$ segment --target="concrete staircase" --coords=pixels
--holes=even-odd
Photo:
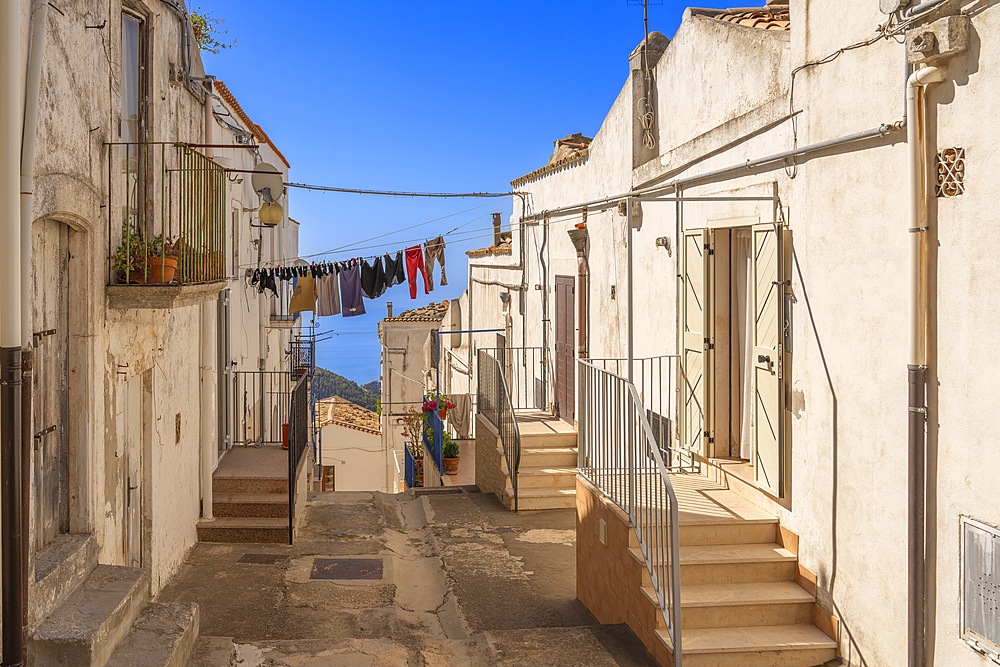
[[[815,625],[824,615],[815,605],[815,595],[802,588],[795,554],[778,543],[780,534],[777,519],[766,517],[705,520],[681,517],[680,526],[680,563],[683,659],[686,667],[812,667],[836,658],[837,643]],[[655,636],[672,652],[672,646],[636,536],[632,531],[630,553],[642,571],[641,598],[656,617]]]
[[[213,520],[202,520],[197,524],[198,541],[203,542],[232,543],[288,543],[289,500],[287,470],[287,453],[278,447],[265,448],[241,448],[232,450],[224,456],[213,476]]]
[[[577,434],[573,426],[546,413],[517,413],[517,418],[521,441],[521,455],[518,479],[518,510],[560,509],[576,507]],[[501,499],[507,507],[513,509],[514,504],[512,484],[508,475],[504,494]]]
[[[144,569],[97,564],[97,549],[92,536],[63,536],[36,561],[36,576],[32,591],[42,595],[41,606],[32,609],[34,621],[28,639],[28,662],[35,667],[121,667],[137,665],[152,667],[184,667],[191,655],[198,633],[199,621],[197,604],[162,604],[150,601],[149,577]]]

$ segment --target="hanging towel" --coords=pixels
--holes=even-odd
[[[365,314],[362,291],[360,267],[356,259],[351,261],[340,268],[339,281],[341,295],[342,317],[351,317]]]
[[[470,436],[471,416],[471,396],[468,394],[452,394],[449,399],[457,406],[448,412],[448,418],[450,423],[460,438],[466,438]]]
[[[317,308],[316,312],[317,316],[331,316],[340,314],[341,308],[339,286],[336,271],[324,275],[317,280]]]
[[[361,267],[361,284],[364,295],[369,299],[374,299],[379,297],[386,291],[386,280],[381,258],[376,257],[373,263],[369,264],[367,260],[362,260]]]
[[[404,266],[403,250],[397,252],[395,258],[391,258],[387,252],[383,260],[386,288],[391,287],[406,282],[406,278]]]
[[[405,255],[406,259],[407,276],[409,284],[410,298],[415,300],[417,291],[417,272],[422,273],[424,280],[424,293],[429,294],[431,287],[424,265],[424,255],[422,247],[418,245],[406,249]]]
[[[310,276],[299,277],[296,284],[295,290],[289,304],[289,313],[291,314],[315,310],[317,297],[315,280]]]
[[[431,290],[434,288],[433,276],[433,272],[435,261],[439,261],[441,268],[441,278],[440,285],[444,286],[448,285],[445,270],[445,242],[442,236],[439,236],[426,243],[424,247],[424,256],[425,268],[428,282]]]

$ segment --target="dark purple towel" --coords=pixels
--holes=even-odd
[[[356,260],[351,260],[349,264],[342,266],[339,272],[339,283],[341,295],[341,309],[343,317],[357,316],[365,314],[361,281],[360,266]]]

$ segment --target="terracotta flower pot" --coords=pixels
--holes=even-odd
[[[439,408],[438,413],[439,417],[443,420],[446,418],[448,410],[447,408]]]
[[[444,466],[444,473],[448,475],[454,475],[458,474],[459,465],[460,457],[456,457],[454,458],[443,458]]]
[[[154,256],[149,259],[149,272],[148,283],[157,284],[168,283],[173,280],[178,264],[178,259],[171,257],[162,257]]]

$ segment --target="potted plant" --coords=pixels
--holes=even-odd
[[[423,439],[425,419],[422,413],[411,407],[406,409],[404,416],[400,417],[399,421],[402,426],[402,434],[406,441],[406,445],[409,450],[414,462],[414,468],[413,487],[423,487],[423,462],[424,454]]]
[[[158,235],[151,240],[151,255],[149,259],[149,283],[170,283],[173,279],[178,266],[179,248],[176,240],[167,239],[162,235]]]
[[[122,229],[122,241],[112,254],[111,261],[112,270],[118,282],[130,284],[144,284],[148,281],[149,267],[150,244],[142,238],[136,230],[126,225]]]
[[[429,394],[423,405],[423,412],[428,413],[433,412],[437,412],[439,416],[442,420],[446,418],[448,410],[455,408],[455,404],[449,400],[447,396],[436,391]]]
[[[449,433],[443,431],[442,436],[442,444],[444,468],[445,474],[452,475],[456,475],[458,471],[460,459],[460,451],[458,443],[454,441]]]

